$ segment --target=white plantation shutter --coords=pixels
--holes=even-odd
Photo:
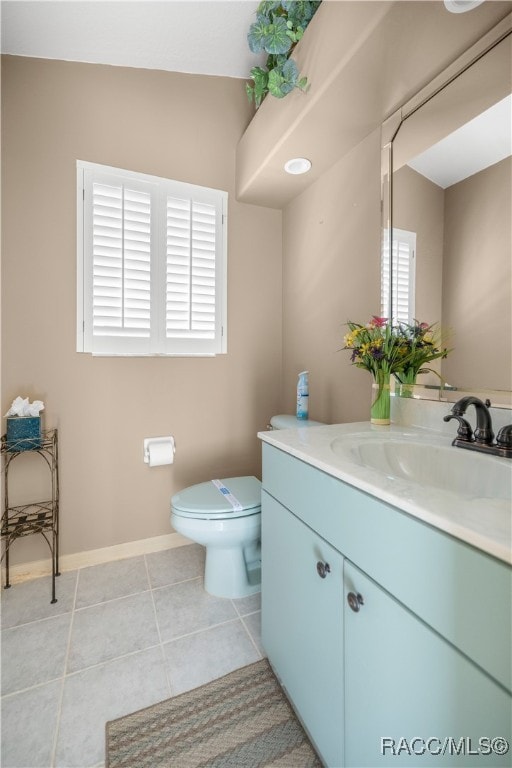
[[[78,162],[79,217],[78,238],[79,272],[78,303],[78,350],[100,354],[154,354],[208,355],[225,352],[226,266],[226,214],[227,194],[220,191],[86,163]]]
[[[148,193],[131,189],[123,185],[117,187],[93,182],[93,335],[117,335],[150,337],[150,311],[151,199]]]
[[[218,232],[222,225],[222,208],[213,201],[178,198],[168,195],[166,201],[166,317],[165,330],[167,343],[177,348],[186,344],[192,349],[195,345],[206,350],[214,346],[216,337],[222,332],[218,298],[222,288],[218,273],[218,265],[222,262]]]
[[[410,324],[414,322],[415,306],[415,267],[416,233],[406,231],[393,228],[392,233],[392,301],[393,305],[391,311],[393,322],[404,322]],[[390,284],[389,241],[388,231],[384,231],[381,266],[381,316],[389,316]]]

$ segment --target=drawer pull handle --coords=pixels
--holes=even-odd
[[[325,578],[327,574],[331,572],[330,566],[327,562],[323,563],[324,562],[319,561],[316,566],[318,575],[323,579]]]
[[[347,601],[351,609],[355,612],[359,612],[361,606],[364,605],[364,600],[362,594],[358,593],[349,592],[347,596]]]

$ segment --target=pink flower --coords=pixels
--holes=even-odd
[[[388,318],[373,316],[372,317],[372,322],[375,328],[376,327],[382,327],[386,325],[388,321]]]

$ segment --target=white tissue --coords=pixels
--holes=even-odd
[[[153,467],[173,464],[175,451],[175,442],[172,436],[167,437],[151,438],[144,439],[144,462],[150,465],[148,467]]]
[[[41,400],[36,400],[30,403],[28,398],[21,398],[19,395],[12,403],[10,408],[5,415],[7,417],[13,416],[22,417],[37,417],[44,408],[44,404]]]

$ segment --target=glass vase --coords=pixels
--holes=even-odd
[[[377,425],[390,425],[390,374],[383,371],[378,371],[375,375],[372,387],[371,423]]]
[[[414,391],[414,386],[416,383],[416,379],[417,375],[416,371],[409,371],[405,372],[400,372],[400,379],[397,378],[397,387],[395,388],[396,394],[401,397],[406,398],[412,398]]]

